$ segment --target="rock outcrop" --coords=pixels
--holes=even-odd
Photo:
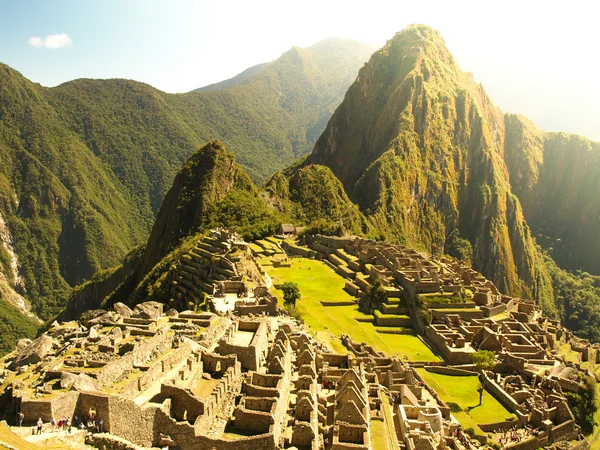
[[[35,364],[43,360],[52,350],[54,341],[49,335],[42,335],[21,349],[14,360],[11,364],[11,369],[13,370],[26,365]]]

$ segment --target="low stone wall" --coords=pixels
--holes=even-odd
[[[306,258],[312,259],[316,258],[317,254],[314,250],[293,245],[292,245],[285,241],[284,240],[281,244],[282,249],[287,253],[291,255],[297,255]]]
[[[131,443],[126,440],[107,433],[101,433],[99,434],[90,434],[86,437],[85,442],[86,444],[97,448],[100,450],[148,450],[147,447],[141,447]]]
[[[479,373],[472,371],[444,366],[428,366],[424,368],[426,371],[436,373],[447,375],[458,376],[475,376]]]
[[[505,431],[510,429],[514,427],[519,422],[515,421],[505,421],[493,423],[485,424],[478,424],[482,431],[487,432],[501,431]]]
[[[379,326],[405,327],[412,327],[413,322],[410,316],[405,317],[391,316],[381,315],[377,314],[379,315],[375,315],[375,323]]]
[[[436,310],[432,309],[431,312],[433,320],[443,320],[446,315],[450,314],[454,315],[458,315],[462,320],[480,319],[484,317],[483,311],[479,309],[475,310],[466,309],[462,310],[456,310],[452,309],[452,311],[448,310],[441,310],[443,309]]]
[[[508,444],[502,448],[508,450],[536,450],[540,448],[544,448],[545,446],[538,438],[534,437],[530,437],[519,442]]]
[[[352,301],[337,302],[333,301],[326,301],[322,300],[318,302],[323,306],[351,306],[356,305],[356,302]]]
[[[517,412],[525,413],[524,408],[519,405],[515,400],[494,381],[484,374],[483,377],[483,383],[486,389],[508,410],[513,413],[517,414]]]
[[[549,437],[550,442],[556,442],[562,440],[566,440],[575,438],[579,434],[574,420],[570,420],[552,428]]]
[[[234,413],[235,421],[235,428],[243,430],[248,430],[263,433],[268,433],[270,428],[274,423],[274,418],[270,413],[261,411],[252,410],[248,410],[244,408],[237,408]]]
[[[24,423],[35,423],[40,417],[44,422],[48,422],[53,416],[52,401],[48,400],[24,400],[21,404],[21,410],[24,415]]]
[[[481,309],[484,313],[485,318],[486,317],[490,317],[505,312],[507,308],[505,304],[498,304],[500,305],[492,306],[482,306]]]

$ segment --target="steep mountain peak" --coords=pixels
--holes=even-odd
[[[349,196],[369,218],[377,230],[385,230],[387,237],[438,254],[444,251],[449,236],[455,229],[473,245],[473,265],[506,291],[518,295],[540,295],[543,275],[532,238],[523,218],[518,199],[512,194],[506,165],[503,159],[505,133],[504,116],[470,75],[462,72],[438,32],[425,25],[411,25],[388,41],[364,66],[317,142],[307,163],[327,165],[342,182]],[[536,286],[534,294],[525,285]]]
[[[209,217],[209,213],[217,202],[222,199],[233,189],[240,189],[256,193],[258,192],[246,172],[236,163],[233,153],[227,150],[222,142],[216,140],[208,143],[199,149],[186,161],[177,174],[171,188],[165,197],[150,235],[143,259],[142,273],[146,273],[184,238],[196,232]]]

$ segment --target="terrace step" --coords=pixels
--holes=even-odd
[[[196,246],[192,251],[188,253],[192,255],[193,256],[198,256],[202,258],[206,259],[210,261],[215,255],[212,253],[208,251],[203,248]]]
[[[385,314],[380,311],[375,310],[374,314],[375,318],[375,324],[379,326],[405,327],[412,327],[412,320],[410,316],[406,315],[389,314]]]
[[[385,304],[381,304],[380,309],[382,313],[387,314],[404,315],[408,315],[409,311],[407,307],[391,305]]]

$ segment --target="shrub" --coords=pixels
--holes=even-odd
[[[452,402],[448,402],[447,405],[452,413],[456,413],[461,412],[464,410],[456,403]]]

